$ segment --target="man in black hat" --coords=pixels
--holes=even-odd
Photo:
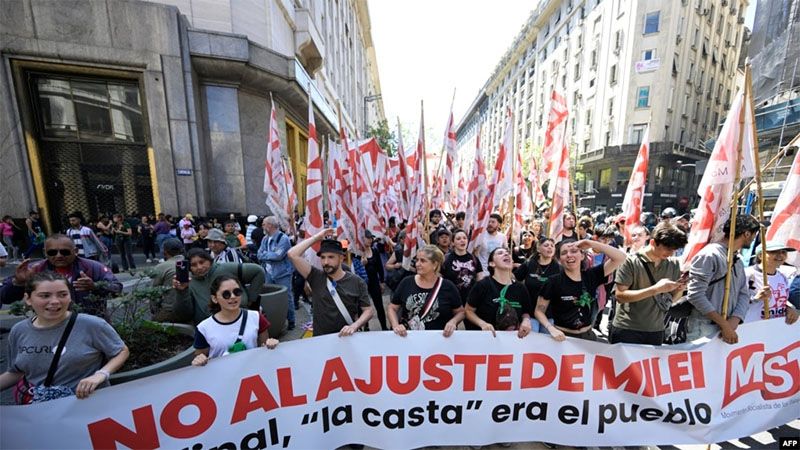
[[[307,280],[312,290],[313,336],[337,333],[341,336],[349,336],[367,324],[373,314],[367,284],[359,277],[342,269],[345,253],[341,243],[334,239],[325,239],[336,232],[332,229],[324,229],[315,235],[301,242],[290,249],[287,254],[298,273]],[[312,266],[303,256],[307,250],[318,243],[320,244],[317,254],[323,269]]]

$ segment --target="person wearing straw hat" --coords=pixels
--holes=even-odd
[[[215,263],[226,263],[230,262],[235,263],[241,263],[243,262],[239,253],[236,249],[230,248],[229,249],[225,235],[220,229],[213,228],[208,231],[206,239],[213,258]]]
[[[787,259],[788,252],[796,251],[782,242],[768,241],[766,245],[766,256],[764,252],[764,244],[759,245],[756,250],[757,259],[760,264],[755,264],[745,269],[751,298],[749,308],[743,322],[752,322],[766,318],[785,317],[786,324],[792,324],[798,321],[798,311],[788,302],[789,292],[789,280],[778,269]],[[765,260],[768,286],[763,286],[762,258]],[[764,300],[769,300],[769,317],[764,316]]]

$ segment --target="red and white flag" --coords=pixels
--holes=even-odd
[[[545,201],[545,197],[541,187],[541,179],[535,158],[531,157],[530,172],[528,180],[531,184],[532,199],[534,208],[541,204],[541,203]]]
[[[744,129],[742,133],[742,165],[740,173],[741,178],[752,177],[755,173],[753,158],[754,143],[756,139],[749,98],[745,97],[744,92],[740,91],[736,96],[713,150],[705,170],[697,192],[700,197],[700,202],[692,222],[687,244],[683,256],[684,265],[690,264],[693,257],[708,243],[721,241],[724,236],[722,228],[730,216],[731,201],[735,192],[734,182],[738,155],[741,115],[744,114]]]
[[[469,231],[470,228],[475,231],[478,226],[481,215],[481,210],[488,192],[486,169],[482,156],[480,134],[480,128],[477,133],[476,140],[475,156],[472,168],[472,175],[467,186],[468,194],[465,225]],[[477,236],[482,230],[476,234],[473,232],[471,237]],[[474,239],[470,239],[470,245],[473,245]]]
[[[306,237],[312,236],[323,230],[324,225],[322,208],[323,190],[322,192],[323,174],[322,170],[323,166],[317,135],[313,110],[313,104],[309,95],[309,102],[308,119],[309,123],[308,130],[307,173],[306,200],[305,205],[305,216],[302,227],[306,233]],[[314,248],[315,252],[319,250],[319,243],[315,243]]]
[[[422,238],[422,232],[421,228],[424,218],[427,213],[424,209],[424,199],[425,193],[424,189],[425,175],[421,169],[422,158],[426,157],[425,153],[424,134],[424,114],[421,113],[421,118],[419,135],[415,155],[413,173],[417,175],[414,180],[415,185],[412,191],[412,196],[410,200],[411,207],[410,208],[411,215],[409,218],[405,229],[406,233],[403,248],[403,256],[402,265],[405,270],[411,270],[412,261],[416,255],[417,249],[425,244]]]
[[[456,135],[454,127],[454,117],[451,109],[444,136],[445,162],[443,184],[443,195],[445,207],[450,206],[451,210],[455,203],[455,199],[457,194],[454,190],[457,182],[454,178],[455,176],[454,166],[457,158],[456,147]]]
[[[493,191],[494,199],[492,209],[498,208],[500,204],[508,195],[513,193],[514,187],[514,173],[512,169],[513,161],[515,157],[515,150],[512,146],[513,132],[513,114],[509,108],[507,111],[507,123],[503,139],[500,145],[495,165],[492,184],[494,185]]]
[[[398,119],[398,146],[397,151],[401,193],[399,200],[400,205],[401,217],[406,220],[410,220],[411,214],[410,208],[411,206],[412,188],[413,176],[409,167],[402,138],[402,130]]]
[[[384,194],[384,187],[383,178],[388,170],[388,158],[373,137],[363,142],[359,143],[357,156],[359,161],[357,174],[358,182],[356,189],[360,224],[358,229],[369,230],[375,237],[384,236],[385,226],[380,220],[384,215],[381,198]]]
[[[566,129],[568,112],[565,98],[554,90],[551,95],[550,109],[545,137],[545,142],[542,156],[543,166],[543,180],[549,181],[548,192],[548,197],[553,198],[556,179],[559,175],[559,166],[562,160],[561,156],[566,146]]]
[[[483,238],[483,234],[487,227],[490,216],[500,205],[500,204],[509,193],[513,193],[514,185],[513,181],[514,179],[511,164],[514,158],[513,149],[511,145],[513,118],[510,109],[508,111],[508,122],[503,140],[500,146],[492,175],[492,179],[488,186],[487,193],[481,207],[479,208],[478,217],[468,247],[469,251],[473,251],[475,246],[480,246]]]
[[[513,229],[517,232],[512,238],[515,242],[519,242],[519,234],[525,227],[525,217],[533,217],[533,209],[530,192],[522,171],[522,161],[521,152],[517,152],[517,163],[515,169],[515,190],[514,225]]]
[[[775,206],[770,225],[766,233],[766,242],[782,242],[797,251],[789,253],[787,260],[794,260],[796,268],[800,261],[800,225],[800,152],[796,152],[794,161]],[[789,146],[794,145],[790,142]]]
[[[548,236],[556,242],[560,242],[564,230],[563,223],[563,216],[566,206],[569,202],[570,192],[570,166],[569,168],[570,161],[567,147],[563,146],[558,160],[555,167],[557,167],[555,180],[551,184],[552,206]]]
[[[622,206],[622,216],[626,221],[622,231],[625,238],[625,242],[630,242],[630,234],[632,229],[641,224],[640,218],[642,211],[648,170],[649,158],[649,126],[643,136],[638,155],[634,165],[623,201]]]
[[[266,204],[272,213],[279,221],[282,228],[286,230],[292,229],[294,224],[293,217],[293,211],[296,204],[296,196],[294,192],[294,187],[292,174],[283,157],[280,143],[276,110],[272,101],[269,129],[268,142],[265,164],[265,174],[263,190],[266,195]]]
[[[336,168],[337,199],[339,226],[339,234],[341,238],[345,239],[349,242],[351,250],[360,251],[362,241],[359,228],[358,213],[357,191],[358,178],[357,174],[358,164],[357,149],[351,149],[343,123],[340,127],[341,160]]]

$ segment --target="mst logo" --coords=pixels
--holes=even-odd
[[[800,392],[800,340],[774,353],[764,353],[764,344],[752,344],[736,349],[729,354],[726,360],[725,391],[722,406],[723,408],[739,397],[751,391],[760,391],[763,400],[772,400],[789,397]]]

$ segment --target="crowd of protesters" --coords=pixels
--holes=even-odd
[[[440,330],[446,338],[459,330],[514,331],[519,338],[542,332],[557,341],[573,338],[613,343],[663,345],[719,336],[725,343],[737,343],[740,323],[764,319],[765,301],[770,315],[795,324],[800,306],[800,279],[795,268],[783,265],[792,249],[782,242],[760,243],[752,252],[756,261],[765,260],[768,282],[764,286],[761,266],[736,258],[729,273],[727,259],[729,241],[735,253],[752,248],[761,224],[751,215],[738,215],[734,228],[730,222],[724,225],[725,241],[706,245],[698,255],[682,267],[678,257],[686,244],[690,218],[667,208],[659,220],[649,216],[624,239],[619,220],[584,210],[563,214],[564,234],[547,238],[547,217],[530,219],[523,230],[511,230],[502,214],[492,214],[484,232],[470,245],[470,231],[464,228],[465,213],[447,214],[431,210],[422,226],[427,243],[418,247],[410,262],[404,223],[390,217],[383,235],[364,232],[365,247],[357,256],[347,241],[339,239],[326,213],[324,230],[312,236],[303,236],[300,220],[287,226],[274,216],[201,220],[188,213],[182,217],[114,214],[89,221],[79,213],[68,214],[64,231],[45,237],[39,215],[33,211],[21,226],[7,215],[0,223],[0,261],[17,260],[15,272],[0,285],[0,300],[4,304],[22,300],[35,312],[32,318],[12,328],[10,367],[0,378],[0,388],[30,384],[21,392],[41,394],[38,401],[61,396],[39,385],[66,387],[65,392],[83,397],[108,383],[108,376],[125,362],[129,350],[107,323],[106,301],[123,290],[114,273],[136,270],[134,251],[142,250],[146,263],[156,263],[150,274],[153,285],[167,288],[160,301],[150,306],[154,320],[195,324],[195,365],[205,365],[209,359],[260,346],[275,348],[277,341],[268,337],[269,322],[286,321],[290,330],[296,326],[295,311],[303,300],[310,304],[312,334],[348,336],[369,329],[369,322],[376,317],[380,330],[391,330],[401,337],[416,330]],[[61,361],[70,368],[52,379],[53,347],[39,359],[15,351],[15,345],[37,345],[37,329],[56,336],[92,333],[104,338],[87,342],[89,357]],[[266,283],[287,287],[287,317],[265,317],[258,299]],[[730,272],[730,293],[726,311],[722,311],[725,279]],[[76,322],[70,304],[74,302],[84,318]],[[29,259],[41,249],[45,260]]]

